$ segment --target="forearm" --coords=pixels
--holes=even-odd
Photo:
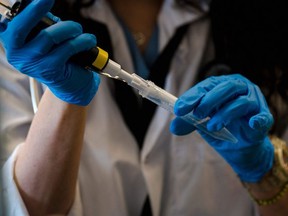
[[[83,138],[86,116],[86,107],[72,105],[58,100],[48,89],[44,95],[39,106],[38,112],[35,116],[25,143],[22,147],[16,162],[15,171],[15,179],[22,197],[31,215],[39,215],[60,213],[64,214],[68,211],[73,202],[81,151],[83,142]]]

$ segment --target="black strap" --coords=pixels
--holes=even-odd
[[[156,105],[151,102],[147,100],[139,100],[139,96],[137,96],[129,86],[119,82],[115,81],[115,94],[117,103],[121,111],[125,121],[127,125],[135,137],[138,143],[139,149],[142,150],[144,138],[148,127],[154,114],[156,109]],[[160,87],[164,87],[166,77],[170,67],[172,59],[188,28],[188,24],[177,29],[175,34],[165,47],[163,51],[155,61],[150,69],[150,71],[148,79],[152,81]],[[149,196],[147,196],[141,212],[141,216],[153,216],[151,208],[150,200]]]
[[[137,141],[140,149],[142,149],[144,138],[148,127],[156,109],[156,105],[146,99],[142,100],[132,89],[132,88],[118,81],[115,81],[115,95],[117,103],[121,111],[127,125],[133,134]],[[188,28],[188,24],[178,28],[174,35],[168,43],[162,52],[159,56],[155,61],[150,69],[150,71],[148,79],[154,82],[158,86],[163,88],[165,81],[166,77],[170,67],[171,61],[178,47]]]
[[[140,149],[142,148],[144,136],[155,111],[156,107],[153,103],[147,100],[139,101],[139,97],[133,91],[129,86],[120,81],[114,80],[115,88],[115,99],[122,113],[124,119],[127,125],[137,140]],[[165,79],[170,67],[171,61],[188,28],[188,24],[179,27],[172,38],[165,47],[163,51],[155,61],[150,69],[149,80],[150,80],[160,87],[164,87]],[[113,59],[113,52],[112,45],[108,29],[104,24],[96,21],[78,16],[77,21],[81,23],[85,32],[91,33],[97,35],[97,45],[107,51],[111,59]],[[152,216],[151,206],[149,196],[147,196],[141,212],[141,216]]]
[[[142,216],[151,216],[153,215],[152,212],[150,201],[149,196],[148,195],[147,197],[142,208],[141,215]]]

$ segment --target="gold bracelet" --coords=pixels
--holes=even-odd
[[[249,193],[252,199],[260,206],[266,206],[271,205],[275,203],[281,199],[286,193],[288,190],[288,181],[282,188],[274,197],[267,199],[258,199],[254,197],[253,196],[249,191]]]
[[[252,196],[251,183],[242,182],[247,189],[252,199],[260,206],[266,206],[271,205],[275,203],[281,199],[288,191],[288,168],[287,164],[288,154],[288,150],[286,142],[274,136],[270,136],[270,140],[274,147],[274,161],[272,169],[262,178],[262,180],[257,183],[253,183],[254,187],[253,188],[254,192],[258,191],[259,192],[271,192],[277,188],[281,188],[280,191],[275,194],[272,198],[266,199],[258,199]]]

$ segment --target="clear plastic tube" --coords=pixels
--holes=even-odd
[[[101,73],[103,75],[113,78],[119,79],[125,82],[129,85],[138,90],[140,95],[172,113],[174,113],[174,106],[177,99],[175,96],[169,93],[163,89],[157,86],[152,82],[148,80],[145,80],[136,74],[135,73],[131,74],[122,69],[119,64],[111,60],[109,60],[107,65]],[[198,129],[206,133],[212,137],[221,140],[228,141],[234,143],[238,141],[226,128],[222,128],[221,130],[217,131],[208,131],[207,126],[206,128],[209,117],[203,119],[199,119],[194,116],[192,112],[180,118],[193,125]]]
[[[140,95],[144,98],[146,98],[156,104],[174,114],[174,106],[177,99],[175,96],[169,93],[161,88],[157,86],[151,81],[142,79],[142,78],[135,74],[132,74],[132,79],[129,85],[138,90]],[[198,129],[206,133],[212,137],[221,140],[228,141],[234,143],[238,141],[226,128],[222,128],[221,130],[212,132],[207,130],[207,123],[210,118],[208,117],[204,119],[199,119],[194,116],[192,112],[180,118],[193,125]]]

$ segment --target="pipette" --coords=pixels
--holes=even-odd
[[[139,94],[144,98],[146,98],[161,107],[173,113],[175,103],[177,98],[163,89],[157,86],[152,82],[148,80],[143,79],[134,73],[129,73],[122,69],[120,65],[109,58],[108,53],[102,49],[98,47],[91,48],[91,50],[79,53],[72,58],[73,61],[83,66],[89,70],[109,77],[121,80],[125,82],[132,87],[138,90]],[[206,126],[208,121],[209,121],[209,117],[203,119],[199,119],[194,116],[192,112],[180,118],[195,126],[199,130],[217,139],[227,141],[234,143],[238,141],[225,127],[218,131],[209,131]],[[10,20],[26,7],[30,0],[16,0],[11,6],[1,3],[1,6],[4,6],[8,10],[13,8],[13,13],[7,13],[1,14],[6,20]],[[29,35],[31,37],[44,28],[54,24],[56,22],[45,15],[41,21],[41,25],[36,26],[33,33]]]

